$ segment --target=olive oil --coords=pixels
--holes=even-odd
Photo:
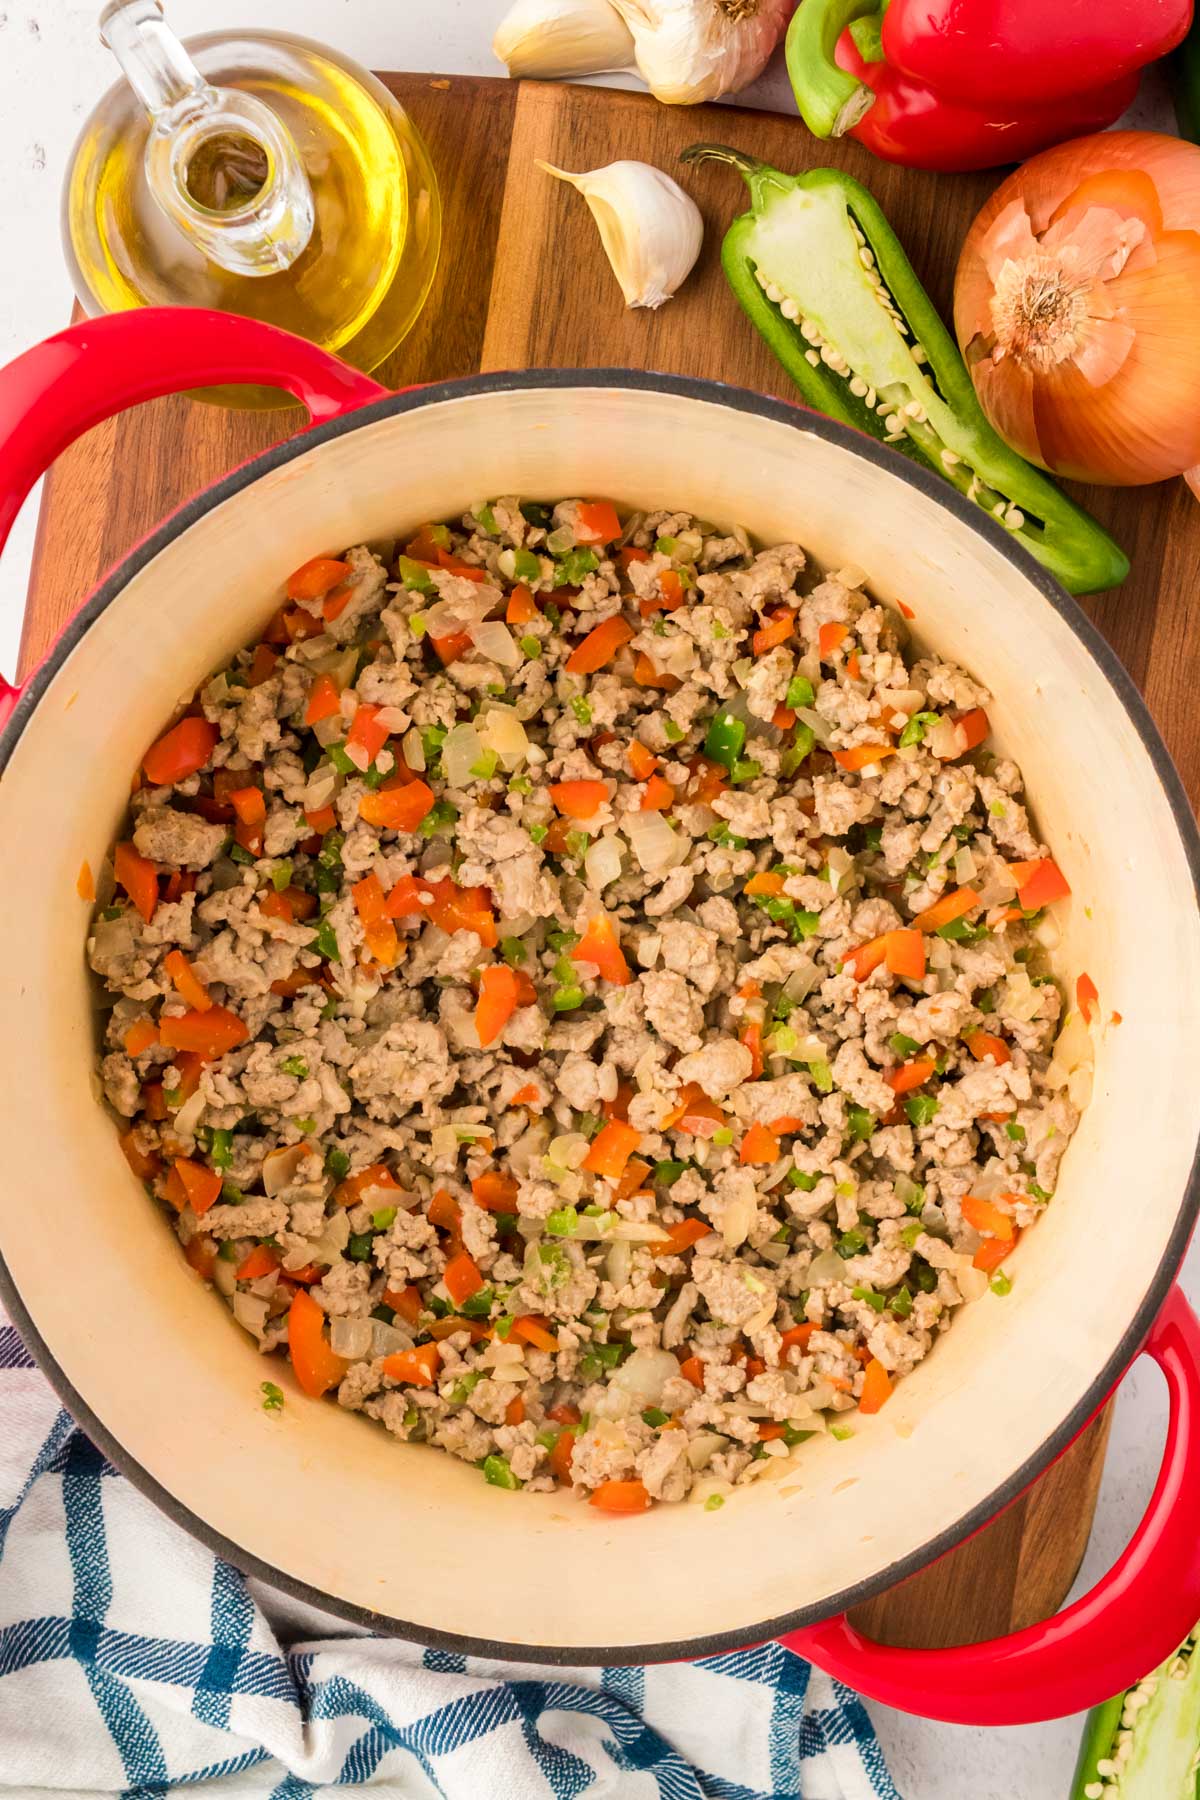
[[[78,140],[64,194],[64,240],[76,292],[89,314],[171,304],[213,307],[263,320],[301,334],[367,372],[377,367],[410,330],[428,294],[440,246],[440,202],[425,145],[402,107],[375,78],[335,52],[305,40],[267,33],[214,33],[180,44],[166,28],[155,0],[116,0],[102,19],[102,31],[129,78],[107,93]],[[220,399],[244,405],[278,402],[263,390],[222,390]]]

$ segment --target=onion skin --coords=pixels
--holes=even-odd
[[[1024,457],[1063,477],[1108,485],[1135,486],[1193,472],[1200,460],[1200,147],[1154,132],[1101,133],[1044,151],[1008,178],[980,211],[964,243],[956,278],[954,309],[956,334],[984,411],[1000,435]]]

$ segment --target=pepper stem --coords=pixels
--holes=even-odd
[[[739,170],[749,181],[752,176],[768,167],[764,162],[730,146],[714,143],[699,143],[690,146],[680,153],[680,160],[686,163],[697,163],[707,160],[714,160],[731,166]]]
[[[785,190],[795,185],[795,178],[782,173],[766,162],[726,145],[711,143],[701,143],[689,147],[681,153],[681,160],[692,164],[712,160],[733,167],[741,173],[750,189],[753,209],[757,212],[765,205],[768,190]]]
[[[837,65],[835,53],[840,36],[854,21],[879,12],[879,0],[802,0],[792,19],[786,35],[786,65],[798,108],[810,130],[819,138],[841,137],[860,121],[875,100],[871,89]]]

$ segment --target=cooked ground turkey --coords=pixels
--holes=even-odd
[[[573,1487],[614,1508],[724,1495],[855,1411],[876,1411],[968,1299],[1008,1288],[1003,1258],[1048,1200],[1086,1093],[1086,1071],[1052,1054],[1063,1000],[1044,957],[1054,921],[1018,898],[1067,891],[1026,813],[1018,767],[988,750],[987,693],[964,671],[910,645],[906,620],[869,597],[860,571],[813,572],[795,543],[762,548],[679,513],[617,517],[607,505],[502,500],[399,546],[358,547],[298,570],[262,641],[205,684],[188,714],[150,751],[88,951],[109,998],[101,1076],[132,1165],[167,1208],[192,1266],[212,1281],[265,1351],[289,1349],[302,1387],[478,1465],[497,1486]]]

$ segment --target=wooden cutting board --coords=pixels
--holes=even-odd
[[[740,178],[711,165],[681,175],[705,214],[707,233],[701,262],[681,294],[657,313],[625,311],[582,199],[535,168],[536,157],[579,171],[631,156],[677,171],[679,150],[698,140],[724,140],[787,170],[823,161],[844,167],[873,188],[944,314],[962,236],[995,178],[918,174],[877,163],[853,145],[819,146],[796,119],[725,108],[669,109],[641,95],[575,87],[403,74],[383,76],[426,134],[441,181],[446,210],[443,259],[428,307],[379,378],[396,387],[489,369],[597,365],[635,367],[706,376],[794,398],[789,382],[737,309],[719,270],[719,236],[746,196]],[[171,509],[239,463],[297,429],[298,413],[229,413],[179,398],[152,404],[99,427],[61,458],[45,485],[22,648],[22,668],[31,668],[102,573]],[[1086,1547],[1107,1438],[1107,1411],[1030,1492],[967,1544],[855,1614],[863,1628],[890,1642],[930,1645],[974,1641],[1044,1618],[1062,1602]],[[1194,798],[1200,795],[1200,734],[1189,730],[1200,637],[1200,511],[1179,482],[1133,492],[1090,490],[1080,497],[1127,549],[1135,571],[1120,591],[1085,603],[1145,693]]]

